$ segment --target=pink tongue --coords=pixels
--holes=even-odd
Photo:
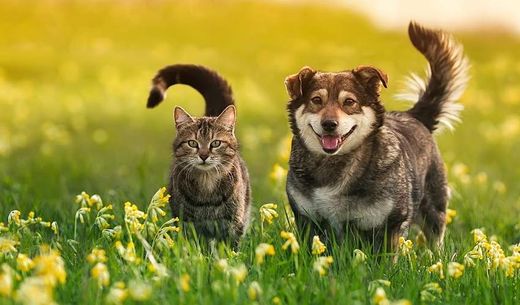
[[[340,137],[338,136],[323,135],[321,138],[321,143],[323,148],[329,150],[334,150],[339,148],[340,142]]]

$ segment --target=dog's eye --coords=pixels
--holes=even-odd
[[[351,98],[347,98],[343,103],[344,106],[351,106],[355,104],[356,102],[355,100]]]
[[[317,105],[322,105],[322,99],[319,97],[313,97],[311,100],[312,104]]]
[[[197,148],[198,147],[198,143],[194,140],[190,140],[187,142],[188,146],[189,146],[193,148]]]
[[[221,141],[219,140],[215,140],[211,142],[210,146],[213,148],[219,147],[221,145]]]

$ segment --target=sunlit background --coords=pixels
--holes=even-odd
[[[83,190],[100,193],[111,200],[143,199],[167,181],[174,131],[171,114],[174,105],[181,105],[197,116],[203,113],[203,99],[192,89],[178,85],[170,90],[167,100],[156,109],[148,110],[145,106],[150,80],[159,68],[172,63],[193,63],[205,65],[218,71],[232,83],[238,107],[238,132],[243,154],[251,170],[255,205],[281,199],[284,192],[274,191],[269,177],[275,163],[286,168],[288,127],[285,106],[288,99],[283,84],[284,77],[307,65],[322,70],[343,70],[366,64],[377,66],[389,74],[390,86],[383,93],[386,109],[404,109],[409,106],[392,98],[402,87],[401,81],[409,71],[423,72],[426,62],[407,40],[406,25],[410,18],[453,32],[464,46],[472,64],[472,79],[462,101],[465,107],[463,121],[453,133],[444,133],[437,138],[447,166],[455,196],[451,206],[460,211],[460,226],[467,228],[477,225],[497,227],[509,239],[519,235],[516,226],[520,209],[519,161],[520,133],[520,44],[516,3],[510,0],[490,7],[483,1],[439,1],[425,5],[411,1],[288,1],[33,1],[30,5],[25,1],[3,0],[0,6],[0,214],[4,215],[14,208],[35,209],[44,214],[60,217],[67,215],[70,198]]]

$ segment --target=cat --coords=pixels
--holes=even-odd
[[[184,64],[175,64],[161,69],[153,79],[147,105],[148,108],[153,108],[164,99],[167,88],[176,84],[184,84],[192,87],[204,96],[206,106],[205,115],[201,117],[194,117],[181,107],[175,107],[173,115],[177,134],[173,143],[174,162],[171,169],[168,190],[170,196],[170,204],[174,217],[178,217],[185,223],[192,225],[198,235],[204,239],[221,241],[232,244],[233,248],[238,248],[240,239],[244,235],[250,221],[251,191],[247,167],[240,155],[238,142],[235,136],[236,110],[230,86],[218,73],[203,66]]]

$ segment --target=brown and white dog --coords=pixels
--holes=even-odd
[[[412,44],[429,60],[429,70],[426,79],[422,80],[413,74],[410,79],[411,89],[406,96],[416,102],[411,109],[401,112],[386,112],[380,100],[380,90],[389,83],[386,74],[376,67],[366,66],[340,72],[320,72],[306,66],[297,73],[286,78],[285,84],[291,99],[288,104],[289,118],[293,136],[287,184],[287,194],[298,225],[300,229],[309,229],[311,238],[315,233],[326,239],[332,234],[341,241],[350,232],[373,243],[375,249],[381,249],[387,237],[392,248],[396,247],[400,236],[407,236],[410,225],[416,223],[420,225],[428,240],[441,247],[445,228],[445,215],[449,194],[443,162],[432,134],[441,124],[451,128],[463,107],[457,102],[467,83],[468,63],[460,46],[446,33],[425,28],[413,22],[409,24],[409,34]]]

